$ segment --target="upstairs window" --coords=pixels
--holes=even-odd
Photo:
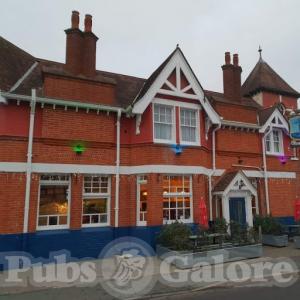
[[[198,111],[197,110],[182,108],[180,110],[180,123],[181,143],[184,144],[199,144],[199,133],[198,124],[199,124],[197,115]]]
[[[174,113],[174,108],[171,106],[158,104],[154,104],[154,138],[156,142],[174,142],[175,140],[175,135],[174,128],[175,130]]]
[[[266,137],[266,150],[267,154],[276,155],[284,154],[283,153],[283,139],[282,132],[281,130],[273,129]]]

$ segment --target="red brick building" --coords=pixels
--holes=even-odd
[[[261,57],[243,85],[238,55],[226,52],[223,67],[224,94],[203,89],[182,51],[177,47],[161,65],[146,79],[96,70],[96,46],[98,38],[92,31],[92,16],[85,15],[83,32],[79,27],[79,12],[73,12],[71,28],[66,30],[66,60],[64,64],[34,57],[0,37],[0,146],[0,247],[1,251],[24,250],[38,256],[45,255],[51,250],[68,249],[76,257],[95,256],[107,242],[119,236],[127,235],[138,236],[153,244],[155,234],[162,224],[178,220],[197,225],[200,217],[199,203],[201,198],[205,199],[210,220],[220,217],[252,225],[254,214],[271,214],[289,223],[293,218],[295,198],[299,196],[299,162],[295,150],[290,147],[289,126],[286,117],[288,109],[296,109],[299,93],[289,86]]]

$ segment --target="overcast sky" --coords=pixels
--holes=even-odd
[[[106,70],[141,77],[148,77],[169,54],[179,44],[204,88],[222,92],[222,79],[221,66],[224,61],[224,51],[239,53],[244,80],[258,60],[258,45],[263,47],[263,58],[294,88],[300,91],[300,0],[228,0],[224,1],[210,0],[50,0],[1,0],[0,21],[0,35],[37,57],[64,62],[65,58],[65,29],[70,27],[71,10],[76,10],[80,12],[82,28],[84,15],[88,13],[93,15],[93,31],[99,38],[97,52],[97,69]]]

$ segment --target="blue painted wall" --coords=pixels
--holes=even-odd
[[[155,243],[156,237],[160,231],[161,226],[146,227],[123,227],[115,228],[111,227],[89,228],[83,228],[79,230],[62,230],[40,231],[34,233],[22,234],[12,234],[0,235],[0,270],[6,269],[6,264],[7,262],[4,257],[6,255],[13,255],[17,252],[24,252],[40,261],[46,261],[49,257],[49,253],[63,250],[67,250],[72,258],[76,258],[80,259],[85,258],[97,258],[105,246],[110,242],[118,238],[127,236],[141,239],[153,248],[155,248]]]

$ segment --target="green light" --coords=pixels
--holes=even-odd
[[[82,154],[85,150],[86,149],[84,145],[77,143],[79,144],[76,144],[72,147],[73,151],[77,154]]]

